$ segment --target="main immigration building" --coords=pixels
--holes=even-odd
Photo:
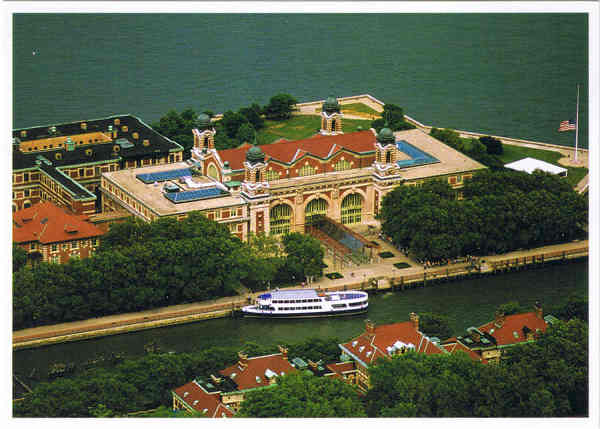
[[[198,128],[193,130],[194,142],[190,159],[186,161],[104,172],[101,179],[102,211],[126,211],[148,222],[166,216],[184,219],[191,211],[199,211],[211,219],[227,225],[232,233],[245,241],[250,233],[278,235],[295,231],[303,232],[312,215],[324,215],[348,226],[372,223],[377,215],[384,195],[398,185],[417,186],[430,179],[446,180],[454,189],[462,188],[463,181],[484,166],[417,129],[394,132],[385,127],[377,134],[373,129],[344,134],[341,130],[343,117],[337,99],[329,97],[322,106],[320,132],[307,139],[292,141],[281,140],[269,145],[258,146],[246,144],[234,149],[216,150],[214,144],[215,130],[208,116],[199,115]]]

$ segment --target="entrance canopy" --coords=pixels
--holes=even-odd
[[[549,163],[544,161],[533,158],[528,157],[523,159],[504,165],[504,167],[518,171],[523,171],[529,174],[533,173],[536,170],[540,170],[544,172],[561,176],[567,176],[567,169]]]

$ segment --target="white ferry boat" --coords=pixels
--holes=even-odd
[[[349,291],[329,292],[321,292],[313,289],[301,290],[277,290],[259,295],[254,304],[242,308],[244,315],[248,317],[298,318],[305,317],[321,317],[337,315],[348,315],[364,313],[368,310],[368,296],[366,292],[353,290]]]

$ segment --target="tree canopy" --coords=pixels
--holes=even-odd
[[[572,190],[568,183],[559,177],[539,172],[531,174],[508,171],[499,172],[483,171],[475,174],[472,180],[466,180],[463,190],[464,200],[454,199],[454,192],[446,182],[434,181],[427,182],[421,187],[399,186],[384,197],[380,216],[383,232],[390,237],[396,246],[410,249],[415,257],[432,261],[466,255],[482,255],[506,252],[520,248],[528,248],[569,241],[585,235],[583,228],[588,211],[586,199]]]
[[[383,108],[382,117],[373,121],[371,125],[378,133],[385,125],[393,131],[411,129],[415,128],[415,126],[405,121],[402,107],[392,104],[385,104]]]
[[[587,392],[588,380],[587,349],[588,329],[584,322],[574,319],[566,323],[559,322],[557,326],[551,327],[534,342],[508,348],[505,359],[498,365],[485,365],[470,359],[465,353],[433,355],[410,353],[380,361],[369,369],[372,388],[366,394],[365,407],[369,416],[388,417],[550,417],[583,416],[588,414]]]
[[[263,111],[267,118],[273,120],[282,120],[289,119],[295,106],[298,102],[295,98],[288,94],[281,93],[271,97],[268,105],[265,106]]]
[[[189,108],[184,110],[180,114],[175,110],[168,111],[164,116],[159,119],[159,122],[150,124],[152,128],[161,134],[175,141],[184,147],[184,159],[189,157],[190,150],[193,146],[193,138],[192,129],[197,126],[196,120],[198,115],[193,109]]]
[[[311,417],[315,418],[330,417],[365,417],[363,406],[356,391],[350,386],[342,381],[326,377],[316,377],[312,375],[293,373],[278,378],[276,386],[247,393],[237,417]]]

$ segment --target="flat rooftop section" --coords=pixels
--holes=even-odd
[[[195,191],[182,180],[176,179],[159,183],[155,186],[154,182],[150,183],[145,183],[136,176],[143,174],[162,173],[190,168],[188,164],[184,162],[165,164],[134,169],[122,170],[102,174],[109,181],[134,197],[160,216],[166,216],[185,213],[197,210],[208,210],[216,208],[242,205],[245,201],[240,197],[231,195],[192,201],[175,203],[166,198],[163,193],[163,187],[165,183],[175,184],[180,188],[180,192]],[[191,178],[195,184],[203,184],[209,186],[213,183],[217,186],[215,181],[205,176],[198,176]]]
[[[560,167],[538,159],[528,157],[520,160],[509,163],[504,165],[505,168],[507,168],[518,171],[526,172],[531,175],[535,170],[538,170],[552,174],[558,175],[562,175],[566,176],[568,169]]]
[[[457,173],[486,168],[484,165],[468,157],[427,134],[417,129],[400,131],[394,133],[397,142],[403,141],[407,143],[430,157],[435,158],[431,163],[415,166],[403,166],[401,172],[402,177],[409,180]]]

